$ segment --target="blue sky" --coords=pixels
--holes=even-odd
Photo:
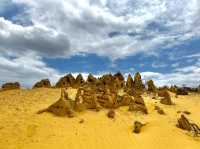
[[[179,85],[196,86],[200,84],[200,0],[174,0],[170,1],[166,0],[124,0],[120,1],[116,0],[59,0],[55,1],[51,0],[0,0],[0,84],[10,81],[20,81],[24,87],[29,87],[37,81],[44,78],[48,78],[54,83],[62,76],[67,73],[71,73],[75,76],[79,73],[83,73],[85,79],[90,72],[97,76],[107,73],[114,73],[120,71],[126,76],[130,73],[141,72],[144,81],[151,79],[155,80],[157,85],[168,85],[175,84]]]

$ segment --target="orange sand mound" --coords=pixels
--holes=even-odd
[[[180,115],[176,112],[186,110],[191,112],[191,114],[186,116],[191,120],[200,125],[200,118],[199,114],[200,106],[200,95],[196,95],[180,96],[176,99],[172,94],[172,99],[175,105],[169,106],[160,104],[159,101],[152,99],[148,96],[144,96],[144,99],[149,112],[149,114],[145,115],[138,113],[132,113],[128,111],[128,107],[122,107],[116,110],[116,115],[115,119],[109,119],[106,115],[108,110],[104,109],[99,112],[90,111],[86,111],[77,115],[77,116],[73,118],[57,117],[49,113],[37,114],[35,113],[39,110],[47,107],[51,104],[59,99],[60,95],[60,89],[42,89],[24,90],[17,90],[0,92],[0,149],[40,149],[38,148],[47,149],[95,149],[142,149],[200,149],[200,139],[189,136],[188,133],[176,127],[177,119]],[[133,125],[135,119],[147,124],[142,130],[141,134],[136,134],[132,133]],[[166,115],[160,115],[153,109],[156,104],[165,111]],[[72,89],[67,91],[69,92],[69,97],[74,99],[76,92],[77,91]],[[84,119],[84,123],[79,123],[80,119]]]

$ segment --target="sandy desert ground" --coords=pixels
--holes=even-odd
[[[177,128],[176,126],[178,115],[177,111],[189,110],[191,114],[187,116],[190,120],[200,125],[200,95],[196,95],[180,96],[176,99],[172,94],[172,98],[175,104],[170,106],[162,105],[156,100],[152,99],[148,96],[144,96],[145,102],[147,106],[149,113],[147,116],[139,113],[132,113],[127,111],[128,107],[122,107],[116,110],[116,119],[110,119],[106,116],[107,110],[102,110],[99,112],[91,111],[87,111],[77,114],[77,116],[73,118],[61,117],[57,117],[49,113],[45,113],[38,115],[36,112],[48,106],[59,99],[60,95],[60,89],[34,89],[32,90],[17,90],[0,92],[0,149],[79,149],[129,149],[200,149],[200,139],[190,136],[187,132]],[[147,123],[140,134],[136,134],[132,133],[133,123],[136,119],[144,123]],[[154,105],[158,105],[164,109],[166,115],[159,115],[154,109]],[[69,94],[71,98],[75,98],[76,90],[69,90]],[[79,123],[80,119],[84,119],[84,123]]]

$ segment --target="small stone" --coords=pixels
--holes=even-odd
[[[165,114],[164,110],[159,107],[160,106],[155,106],[155,109],[159,114],[164,115]]]
[[[141,123],[142,122],[136,121],[134,123],[134,128],[133,132],[136,133],[140,133],[141,132],[141,128],[145,125]]]
[[[192,113],[188,111],[183,111],[183,113],[188,115]]]
[[[108,117],[113,119],[114,117],[115,119],[115,111],[113,110],[109,110],[109,112],[107,114]]]
[[[84,119],[82,119],[78,122],[80,123],[84,123]]]

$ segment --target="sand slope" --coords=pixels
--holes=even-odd
[[[119,149],[162,149],[200,149],[200,139],[189,136],[186,132],[175,127],[178,116],[177,111],[180,110],[189,110],[192,114],[186,117],[200,125],[200,117],[199,113],[200,107],[200,95],[181,96],[177,99],[173,97],[173,101],[177,104],[172,106],[161,105],[158,101],[150,99],[150,97],[144,97],[149,111],[149,115],[144,115],[137,113],[132,113],[127,111],[128,107],[122,107],[116,111],[116,119],[112,120],[106,117],[107,110],[101,110],[100,112],[88,111],[79,114],[74,118],[60,118],[48,113],[45,113],[40,115],[34,114],[39,110],[47,107],[58,99],[60,95],[60,89],[36,89],[32,90],[17,90],[0,92],[0,149],[37,149],[41,148],[56,149],[103,149],[112,149],[110,148]],[[134,120],[139,120],[148,124],[146,125],[140,134],[132,134],[132,127]],[[163,108],[167,115],[159,115],[154,109],[154,105],[158,105]],[[76,92],[75,90],[70,90],[70,95],[73,99]],[[84,119],[84,123],[79,123],[80,119]]]

